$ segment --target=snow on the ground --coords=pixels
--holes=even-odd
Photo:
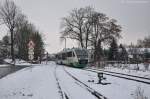
[[[61,98],[55,76],[55,67],[57,66],[56,73],[60,85],[63,92],[65,92],[69,98],[70,99],[97,99],[88,92],[85,88],[78,86],[77,82],[65,73],[62,66],[60,65],[56,65],[54,62],[48,62],[47,65],[45,64],[30,66],[16,72],[5,77],[1,79],[0,80],[0,99],[61,99]],[[104,81],[112,84],[105,85],[97,84],[98,81],[97,74],[95,73],[79,69],[72,68],[68,67],[65,67],[65,69],[77,78],[85,83],[89,86],[97,91],[109,99],[134,99],[135,91],[139,86],[143,91],[144,89],[144,95],[148,97],[150,99],[150,93],[149,95],[150,89],[150,85],[139,83],[134,81],[128,80],[123,79],[110,76],[104,76],[106,77],[106,81]],[[94,80],[94,82],[88,82],[88,80]]]
[[[23,60],[15,59],[15,65],[23,65],[21,66],[25,65],[28,66],[26,65],[31,65],[31,64]],[[7,63],[11,63],[10,64],[12,63],[12,59],[5,59],[3,60]]]
[[[38,66],[28,67],[21,70],[15,73],[9,75],[1,79],[0,80],[0,99],[60,99],[57,87],[55,81],[55,79],[53,73],[53,67],[52,69],[50,65]]]
[[[7,67],[9,66],[5,64],[1,64],[3,65],[0,65],[0,67]]]
[[[96,73],[93,73],[91,72],[78,69],[70,68],[66,67],[66,71],[67,70],[82,81],[98,91],[109,99],[134,99],[135,93],[135,92],[139,86],[142,89],[140,90],[144,90],[144,95],[148,97],[148,99],[150,98],[150,93],[149,95],[150,89],[150,85],[144,84],[129,80],[119,78],[105,75],[103,76],[106,77],[106,81],[103,82],[112,83],[107,85],[95,84],[98,82],[98,78]],[[94,82],[88,82],[88,80],[94,80]]]

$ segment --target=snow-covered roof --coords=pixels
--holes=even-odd
[[[60,53],[64,52],[68,52],[74,50],[87,50],[83,48],[76,48],[72,47],[74,48],[69,48],[63,49]]]
[[[150,52],[150,48],[126,48],[126,49],[129,54],[132,53],[137,53],[142,54],[147,50],[149,52]]]

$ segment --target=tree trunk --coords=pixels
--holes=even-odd
[[[11,57],[13,62],[15,63],[14,50],[14,40],[13,33],[13,29],[10,29],[11,37]]]
[[[88,42],[88,38],[89,34],[87,30],[86,41],[85,49],[86,48],[87,50]]]
[[[96,41],[94,44],[94,62],[98,61],[97,60],[96,56],[97,54]]]
[[[79,28],[80,34],[79,36],[80,40],[80,44],[83,49],[84,47],[82,35],[82,31],[81,27]]]
[[[80,38],[80,42],[81,48],[85,48],[84,47],[82,36]]]

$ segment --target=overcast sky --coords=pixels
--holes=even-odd
[[[104,13],[109,17],[116,19],[118,22],[122,27],[122,34],[123,38],[119,41],[122,43],[126,44],[130,44],[131,42],[136,43],[137,39],[141,38],[141,39],[145,37],[146,36],[150,35],[150,0],[14,0],[17,6],[19,6],[23,13],[28,17],[29,21],[33,23],[44,35],[44,37],[46,44],[46,50],[51,53],[60,51],[64,46],[64,43],[61,43],[59,39],[59,32],[61,31],[60,26],[61,18],[68,15],[69,11],[70,11],[74,8],[78,8],[83,7],[90,6],[94,7],[97,11]],[[75,46],[75,41],[72,41],[67,39],[67,47],[71,47]],[[1,31],[0,37],[1,37],[7,33],[4,32],[5,28],[0,27],[0,31]],[[0,0],[0,1],[4,1],[5,0]]]

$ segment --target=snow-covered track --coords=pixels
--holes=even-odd
[[[59,80],[57,76],[57,71],[56,73],[57,65],[55,68],[54,74],[56,81],[59,92],[58,90],[59,94],[60,92],[61,99],[69,99],[69,98],[65,92],[63,91],[59,82]]]
[[[92,68],[87,68],[83,70],[94,72],[97,73],[98,73],[102,72],[103,74],[116,77],[125,79],[134,81],[143,83],[148,84],[150,84],[150,78],[147,78],[138,76],[132,75],[121,73],[114,72],[97,69],[92,69],[94,68],[90,69]]]
[[[81,81],[70,73],[64,68],[64,71],[77,82],[75,83],[84,88],[98,99],[107,99],[107,98],[92,88],[88,86],[88,85]]]

